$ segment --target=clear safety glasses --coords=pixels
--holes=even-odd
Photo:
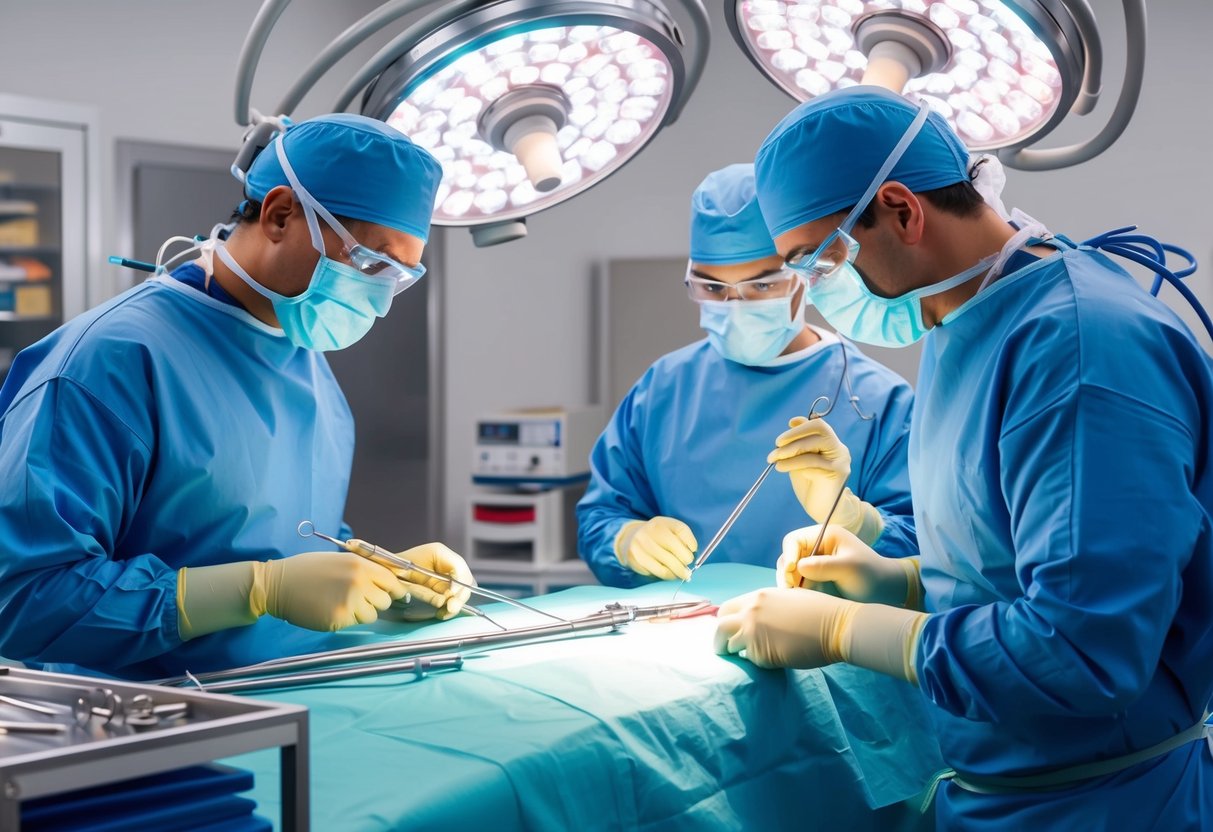
[[[786,261],[786,268],[804,278],[811,290],[818,281],[835,273],[846,263],[853,263],[860,249],[860,244],[846,231],[839,227],[821,245],[811,251],[795,254]]]
[[[415,267],[408,266],[381,252],[371,249],[356,242],[343,227],[338,226],[333,229],[342,237],[344,244],[342,255],[363,275],[392,279],[397,282],[393,294],[398,294],[419,280],[426,272],[425,265],[420,263]]]
[[[787,269],[780,269],[735,283],[729,283],[701,277],[692,274],[689,267],[684,281],[690,298],[695,301],[719,301],[730,300],[730,295],[744,301],[784,298],[793,293],[799,285],[800,275]]]

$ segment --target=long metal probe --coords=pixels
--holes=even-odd
[[[691,575],[702,566],[721,543],[775,467],[774,463],[769,463],[754,483],[742,498],[700,554],[693,564],[690,571]],[[671,597],[672,602],[690,578],[688,577],[681,582]]]
[[[567,624],[567,619],[547,612],[497,592],[464,582],[450,575],[431,570],[399,556],[377,545],[357,539],[343,541],[316,531],[311,521],[305,520],[298,525],[297,532],[303,537],[316,536],[355,554],[370,559],[378,558],[398,568],[412,571],[468,589],[472,593],[499,602],[508,604]],[[310,532],[304,533],[305,526],[309,528]]]
[[[614,630],[632,621],[670,615],[686,609],[700,606],[702,602],[669,603],[645,607],[634,607],[612,604],[597,613],[563,622],[537,625],[504,631],[446,636],[414,641],[390,641],[269,660],[252,665],[158,680],[154,684],[173,686],[195,683],[207,686],[213,682],[239,678],[260,677],[269,674],[361,661],[408,658],[438,652],[515,643],[598,630]]]
[[[462,669],[463,657],[459,654],[422,657],[392,662],[384,662],[274,676],[226,681],[203,686],[204,692],[217,693],[230,693],[263,690],[273,690],[401,672],[413,672],[418,677],[435,670]]]

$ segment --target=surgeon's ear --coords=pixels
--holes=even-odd
[[[269,191],[262,203],[262,207],[259,222],[262,233],[273,242],[281,242],[285,236],[288,222],[297,209],[292,190],[286,186],[277,186]]]
[[[893,232],[904,245],[914,245],[921,241],[924,228],[924,219],[923,206],[917,195],[901,183],[893,181],[886,183],[878,189],[874,201],[880,213],[889,214],[895,221],[889,224]]]

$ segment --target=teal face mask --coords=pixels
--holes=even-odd
[[[364,275],[353,267],[333,260],[323,255],[319,258],[307,289],[296,297],[287,297],[261,286],[238,263],[220,243],[215,250],[224,263],[250,287],[271,301],[277,319],[287,338],[298,347],[318,351],[341,350],[357,342],[370,330],[376,319],[387,314],[395,292],[396,279]]]
[[[793,314],[793,296],[763,300],[700,301],[700,325],[707,332],[711,345],[726,359],[749,366],[760,366],[778,357],[804,327],[802,292],[799,314]]]
[[[990,257],[945,281],[906,293],[895,298],[885,298],[872,294],[860,274],[850,262],[845,262],[829,276],[819,280],[810,289],[813,304],[836,330],[853,340],[882,347],[905,347],[922,338],[928,329],[923,323],[921,302],[922,298],[945,292],[974,278],[989,269],[996,258]]]

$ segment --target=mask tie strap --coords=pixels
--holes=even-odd
[[[914,119],[872,180],[867,189],[846,218],[840,228],[849,234],[859,217],[866,208],[879,188],[921,130],[926,121],[930,111],[925,101],[920,104]]]
[[[284,151],[282,137],[279,137],[275,145],[277,157],[292,187],[298,196],[303,207],[313,245],[318,252],[324,254],[325,248],[316,215],[318,214],[337,233],[347,248],[352,249],[358,244],[351,235],[324,206],[319,203],[302,184],[295,173]]]

